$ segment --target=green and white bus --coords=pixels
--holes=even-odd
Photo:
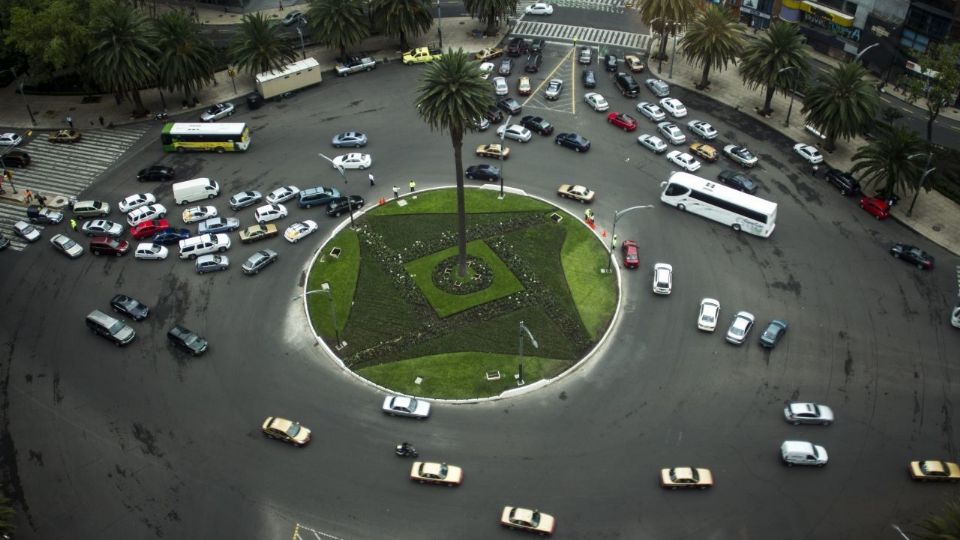
[[[232,152],[246,151],[250,144],[250,131],[245,123],[166,123],[163,128],[161,136],[161,141],[164,151],[168,152],[203,151],[214,151],[220,153],[227,151]]]

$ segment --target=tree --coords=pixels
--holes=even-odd
[[[956,97],[960,83],[960,69],[957,65],[957,61],[960,56],[960,44],[954,43],[949,45],[941,45],[931,46],[918,60],[924,75],[920,77],[912,77],[905,80],[906,95],[909,102],[914,103],[923,99],[928,113],[927,126],[927,142],[932,144],[932,135],[933,125],[943,108],[952,104]],[[926,76],[927,72],[931,74],[935,72],[936,76]]]
[[[955,540],[960,539],[960,497],[955,497],[950,500],[946,504],[939,515],[933,514],[925,518],[920,524],[920,531],[915,531],[911,532],[912,537],[918,540]]]
[[[698,87],[703,89],[709,85],[709,73],[711,68],[722,70],[738,56],[743,45],[741,32],[737,21],[726,8],[715,4],[710,4],[705,10],[700,12],[691,24],[681,42],[681,46],[685,57],[696,65],[703,65],[702,77]]]
[[[347,48],[360,44],[369,34],[368,22],[361,3],[357,0],[312,0],[307,16],[310,25],[315,30],[318,41],[327,46],[339,49],[341,57],[345,57]]]
[[[466,276],[466,221],[462,151],[464,132],[475,129],[474,124],[494,104],[488,81],[481,78],[478,64],[461,49],[454,51],[450,49],[441,59],[430,64],[421,80],[416,101],[419,116],[434,130],[449,132],[454,152],[454,166],[457,188],[459,255],[459,276]]]
[[[667,33],[671,35],[677,32],[678,28],[686,24],[692,20],[701,4],[700,0],[643,0],[640,5],[639,12],[641,20],[645,25],[650,26],[658,32],[661,36],[659,51],[656,58],[664,58],[668,39],[663,39]]]
[[[858,149],[853,156],[852,173],[859,176],[865,185],[873,185],[883,192],[904,194],[915,189],[915,184],[921,175],[927,148],[924,142],[912,131],[904,127],[895,125],[882,130],[877,139]]]
[[[486,25],[485,33],[488,35],[494,35],[500,22],[509,14],[516,14],[516,9],[518,4],[518,0],[464,0],[464,5],[467,12],[473,17],[477,18],[479,22]]]
[[[0,495],[0,535],[8,535],[12,536],[15,530],[14,520],[16,516],[16,511],[7,497]]]
[[[838,136],[847,140],[866,131],[873,123],[877,115],[880,103],[875,86],[867,80],[867,71],[857,62],[845,62],[830,70],[809,89],[803,101],[802,113],[806,115],[807,122],[815,127],[826,136],[826,147],[828,151],[833,151]]]
[[[214,82],[216,51],[208,38],[201,34],[200,27],[184,10],[173,10],[161,14],[155,21],[158,38],[158,47],[160,51],[157,61],[159,77],[162,85],[171,90],[178,90],[184,94],[185,99],[189,102],[204,85]]]
[[[143,105],[140,93],[141,88],[152,85],[157,79],[156,65],[153,59],[158,53],[153,26],[147,18],[137,10],[124,3],[114,2],[109,9],[102,12],[93,22],[93,39],[94,45],[89,54],[91,73],[94,79],[110,92],[131,97],[135,105],[134,116],[144,116],[147,111]]]
[[[806,80],[809,70],[809,55],[804,38],[793,24],[785,22],[775,22],[758,39],[750,41],[744,48],[740,58],[739,73],[744,83],[751,89],[765,88],[765,102],[759,114],[767,115],[772,112],[771,104],[774,93],[778,90],[783,93],[788,89],[797,87],[800,82]]]
[[[9,26],[4,42],[12,49],[18,50],[28,58],[32,80],[46,80],[56,72],[82,65],[85,56],[91,45],[91,34],[87,21],[91,20],[91,9],[88,3],[71,0],[52,0],[35,9],[14,5],[10,10]]]
[[[432,27],[433,18],[428,3],[424,0],[372,0],[371,7],[377,19],[382,21],[384,31],[389,35],[399,37],[401,50],[410,49],[407,40],[408,35],[416,36],[424,33]]]
[[[246,71],[252,75],[274,70],[280,70],[285,65],[296,60],[297,53],[291,42],[278,25],[273,24],[260,13],[260,12],[245,14],[239,28],[239,32],[231,44],[229,54],[235,64],[242,70]]]

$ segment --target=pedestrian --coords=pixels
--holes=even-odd
[[[99,115],[99,123],[101,127],[104,127],[105,123],[104,117],[101,115]]]
[[[72,117],[71,116],[67,116],[66,118],[66,122],[71,130],[74,126]]]
[[[282,0],[278,0],[279,7],[279,11],[283,11],[283,7]]]
[[[815,178],[817,177],[817,174],[819,169],[817,165],[813,165],[812,168],[812,173]]]
[[[36,196],[37,201],[40,206],[45,207],[46,197],[45,197],[38,193]]]
[[[375,186],[375,178],[373,174],[372,173],[368,175],[371,188],[373,186]]]
[[[398,186],[394,185],[396,186],[393,186],[393,191],[394,199],[398,199],[400,190]]]
[[[28,204],[32,202],[33,198],[33,196],[32,191],[28,190],[25,190],[24,194],[25,198],[25,202]]]
[[[416,183],[415,181],[411,179],[409,182],[409,186],[410,190],[411,193],[415,192],[416,187]]]
[[[77,228],[78,224],[76,219],[72,218],[70,221],[70,226],[73,231],[77,231]]]

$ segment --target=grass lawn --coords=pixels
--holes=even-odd
[[[539,200],[514,194],[507,194],[503,200],[498,199],[499,192],[480,189],[465,189],[465,210],[469,214],[507,212],[552,211],[552,206]],[[377,216],[394,215],[425,214],[435,213],[453,214],[457,213],[456,189],[423,192],[414,199],[408,196],[401,199],[408,203],[404,206],[400,206],[393,201],[377,210]]]
[[[360,264],[359,241],[356,232],[348,228],[339,233],[334,241],[324,246],[324,255],[318,258],[316,263],[310,271],[306,291],[318,290],[324,282],[330,284],[335,305],[338,329],[342,331],[347,324],[357,284]],[[325,294],[315,293],[308,296],[307,300],[311,320],[315,331],[326,339],[334,340],[335,336],[329,303],[331,298]],[[332,247],[339,247],[342,251],[339,257],[335,259],[328,255]]]
[[[617,304],[617,285],[614,273],[602,274],[598,271],[607,266],[609,259],[608,251],[597,248],[597,239],[590,230],[571,220],[565,220],[567,234],[561,252],[561,260],[565,277],[575,304],[584,325],[592,338],[596,340],[607,327]]]

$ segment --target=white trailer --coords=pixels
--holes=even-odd
[[[256,83],[257,91],[267,100],[285,93],[298,90],[312,85],[319,84],[322,80],[321,70],[316,59],[311,57],[304,60],[288,64],[281,69],[262,73],[256,75]]]

